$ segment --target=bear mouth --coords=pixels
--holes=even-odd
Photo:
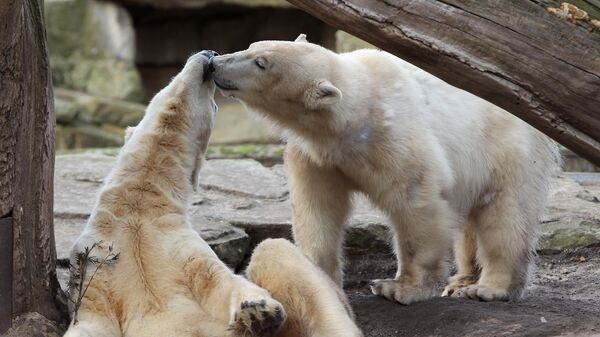
[[[213,77],[214,82],[217,87],[222,90],[233,91],[239,90],[237,87],[230,83],[220,83],[217,79]]]

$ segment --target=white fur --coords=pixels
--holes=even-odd
[[[270,119],[281,128],[288,143],[285,160],[289,175],[294,213],[294,233],[297,244],[339,284],[342,280],[340,261],[343,226],[350,212],[350,196],[355,191],[364,193],[382,210],[388,214],[396,235],[394,242],[398,255],[398,272],[395,279],[374,281],[372,288],[375,293],[403,303],[425,299],[433,295],[433,284],[445,274],[443,259],[452,244],[454,234],[458,235],[456,250],[460,283],[453,278],[446,293],[490,300],[502,300],[519,297],[524,286],[531,254],[535,246],[538,216],[543,207],[549,179],[557,167],[556,147],[543,135],[509,113],[466,92],[453,87],[429,74],[385,52],[367,49],[339,55],[306,41],[301,36],[296,42],[266,41],[255,43],[248,50],[215,58],[215,80],[225,94],[243,101],[249,108]],[[335,100],[314,95],[314,83],[327,83],[330,92],[340,91]],[[259,70],[252,63],[257,56],[270,66]],[[470,285],[470,291],[457,291]]]
[[[251,279],[262,287],[232,272],[215,254],[189,223],[187,209],[210,136],[216,107],[213,100],[214,86],[211,81],[203,81],[203,69],[208,69],[208,59],[200,53],[192,57],[181,72],[152,101],[138,127],[127,129],[126,142],[113,169],[107,178],[85,229],[73,247],[71,263],[76,266],[78,253],[98,242],[104,242],[91,253],[100,260],[109,254],[109,246],[121,256],[114,264],[105,265],[94,274],[97,265],[86,262],[88,270],[83,287],[87,288],[77,315],[78,322],[72,321],[64,337],[212,337],[273,336],[282,337],[305,336],[360,337],[361,333],[353,323],[351,311],[344,306],[345,298],[330,295],[342,293],[328,278],[289,243],[283,240],[266,241],[261,244],[249,267]],[[74,310],[78,292],[70,293],[70,309]],[[286,310],[290,310],[289,323],[285,323]],[[276,259],[280,265],[274,269],[271,265]],[[316,297],[320,299],[309,302],[303,299]],[[280,301],[272,298],[270,292],[278,296]]]

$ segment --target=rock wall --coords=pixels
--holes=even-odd
[[[192,53],[204,49],[212,49],[222,53],[227,53],[245,49],[253,42],[261,40],[293,40],[301,33],[306,33],[312,41],[333,49],[335,45],[335,30],[309,15],[294,8],[282,7],[254,7],[223,4],[213,5],[197,9],[162,9],[142,7],[127,7],[133,18],[133,22],[137,37],[136,52],[137,50],[136,63],[141,73],[144,85],[147,90],[147,98],[151,97],[172,78]]]
[[[208,160],[201,173],[200,190],[194,195],[190,209],[192,225],[215,250],[219,256],[235,268],[239,267],[257,243],[269,237],[280,237],[291,238],[291,206],[285,173],[281,165],[266,167],[251,159],[238,160]],[[548,211],[541,220],[542,235],[538,249],[543,253],[554,253],[569,249],[600,245],[600,175],[591,173],[583,176],[562,176],[556,180],[554,193],[550,199]],[[95,202],[96,196],[115,159],[109,156],[92,154],[57,156],[55,175],[55,222],[58,259],[66,259],[71,246],[82,230]],[[345,244],[347,254],[356,255],[390,252],[387,218],[377,210],[363,197],[357,196],[354,201],[355,209],[349,221]]]
[[[122,145],[123,127],[137,124],[143,115],[144,106],[136,103],[145,103],[177,73],[191,54],[202,49],[212,49],[224,53],[245,49],[253,41],[268,39],[294,39],[299,33],[306,33],[312,41],[333,49],[335,45],[335,30],[282,0],[132,0],[110,1],[88,0],[46,0],[45,6],[50,55],[53,77],[57,115],[57,146],[59,150],[94,147],[112,147]],[[239,103],[217,96],[220,109],[212,139],[216,143],[271,143],[279,141],[264,121],[247,113]]]
[[[46,0],[45,5],[46,24],[54,86],[81,91],[105,98],[142,102],[144,98],[140,75],[135,66],[135,36],[130,15],[123,7],[109,2],[90,0]]]

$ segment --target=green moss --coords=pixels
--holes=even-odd
[[[278,144],[242,144],[240,145],[211,145],[208,150],[207,157],[210,158],[226,158],[230,159],[243,158],[252,158],[260,161],[266,159],[277,159],[282,160],[284,145]]]
[[[261,162],[276,163],[282,162],[282,156],[284,149],[284,145],[278,144],[243,144],[239,145],[212,145],[208,147],[206,157],[209,159],[236,159],[251,158]],[[117,155],[120,147],[94,148],[87,148],[65,149],[64,146],[57,150],[57,154],[99,153],[107,155]],[[122,138],[119,134],[122,129],[112,130],[108,130],[106,126],[102,128],[93,128],[95,133],[111,131],[110,134]],[[56,131],[60,133],[69,132],[73,132],[73,128],[60,128]],[[90,127],[83,127],[83,131],[89,131]]]
[[[561,250],[578,248],[591,246],[600,244],[600,238],[596,232],[598,231],[597,226],[586,222],[582,222],[579,228],[563,228],[557,229],[549,235],[543,236],[540,241],[540,249],[548,251],[561,251]]]

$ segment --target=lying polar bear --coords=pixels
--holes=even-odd
[[[119,252],[119,259],[114,263],[101,267],[90,282],[91,270],[82,284],[89,285],[77,313],[77,322],[72,321],[65,337],[183,337],[276,336],[284,337],[305,336],[362,336],[352,320],[352,314],[341,290],[290,243],[284,240],[268,240],[260,244],[253,254],[247,273],[253,283],[243,277],[235,275],[220,261],[210,248],[190,226],[185,213],[195,186],[213,124],[216,107],[213,99],[214,85],[211,80],[204,80],[212,52],[205,51],[191,57],[181,72],[150,103],[143,119],[135,129],[128,129],[127,140],[112,171],[105,181],[94,210],[84,231],[74,246],[71,263],[75,265],[78,253],[100,241],[106,243],[93,250],[99,260],[111,251]],[[77,292],[71,292],[71,310],[76,302]]]
[[[265,41],[254,43],[247,50],[214,58],[211,65],[215,82],[224,95],[238,99],[282,128],[287,142],[285,162],[290,181],[295,239],[300,248],[340,285],[342,280],[340,258],[344,226],[351,209],[351,195],[357,191],[364,193],[371,201],[389,216],[395,233],[394,245],[398,260],[398,271],[394,279],[375,280],[371,286],[373,292],[404,304],[429,298],[434,295],[434,285],[446,272],[444,258],[452,244],[455,228],[459,229],[454,242],[458,273],[450,279],[443,295],[493,300],[517,299],[523,290],[536,240],[538,218],[545,202],[549,180],[557,168],[557,150],[549,139],[512,115],[466,92],[453,87],[421,70],[385,52],[370,49],[338,54],[306,41],[302,34],[295,42]]]

